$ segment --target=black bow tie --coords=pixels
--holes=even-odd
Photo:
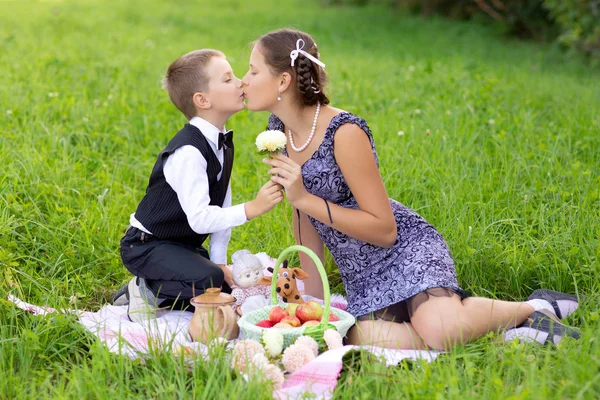
[[[218,147],[219,151],[225,144],[225,148],[233,148],[233,131],[230,130],[225,133],[221,132],[219,132],[218,145]]]

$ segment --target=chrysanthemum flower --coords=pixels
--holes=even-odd
[[[257,137],[255,143],[260,154],[273,153],[279,152],[284,149],[287,142],[287,139],[284,133],[278,130],[270,130],[260,133]]]
[[[315,357],[311,349],[305,346],[297,344],[294,344],[286,348],[284,352],[283,351],[282,363],[286,370],[292,373],[294,372],[314,359]]]
[[[273,329],[266,329],[263,333],[262,339],[267,355],[271,357],[276,357],[281,354],[283,348],[284,340],[283,336],[279,330]]]
[[[312,351],[315,356],[315,358],[318,354],[318,344],[316,340],[309,336],[303,335],[299,337],[298,337],[294,343],[300,345],[307,347],[312,350]]]
[[[333,350],[334,349],[343,347],[343,341],[341,336],[337,330],[333,329],[327,329],[324,331],[323,338],[327,345],[329,350]]]
[[[242,372],[246,370],[247,365],[253,358],[257,354],[264,354],[265,350],[261,344],[253,340],[249,339],[245,339],[237,342],[234,347],[233,351],[232,364],[232,368]]]

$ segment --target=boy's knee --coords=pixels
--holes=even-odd
[[[217,266],[215,266],[210,268],[209,273],[207,278],[208,280],[209,286],[207,287],[220,287],[224,282],[224,272]]]

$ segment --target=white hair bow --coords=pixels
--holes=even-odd
[[[307,52],[303,50],[302,50],[304,46],[305,42],[304,43],[303,39],[298,39],[296,45],[296,49],[291,51],[290,54],[291,64],[292,68],[295,64],[295,61],[298,57],[300,52],[302,54],[313,62],[317,64],[323,68],[325,68],[326,65],[316,58]]]

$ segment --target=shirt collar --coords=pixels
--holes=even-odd
[[[202,132],[204,136],[214,144],[218,146],[218,141],[220,130],[212,124],[204,119],[199,117],[195,116],[188,122],[192,125],[198,128]]]

